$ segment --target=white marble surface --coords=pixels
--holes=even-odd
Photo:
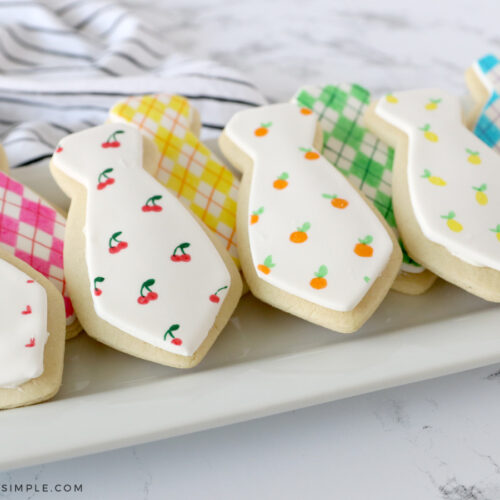
[[[500,365],[481,369],[250,422],[112,452],[4,473],[0,473],[0,498],[171,499],[268,499],[285,498],[401,499],[494,500],[500,499]],[[405,2],[390,0],[347,2],[323,1],[295,2],[262,0],[223,2],[195,0],[176,2],[130,2],[133,8],[168,32],[174,46],[193,56],[214,58],[246,71],[272,100],[288,99],[299,85],[306,83],[351,81],[363,84],[375,93],[417,86],[440,86],[464,94],[463,71],[477,57],[489,52],[500,53],[499,1],[431,1]],[[83,494],[4,493],[1,488],[3,483],[49,483],[83,483]]]

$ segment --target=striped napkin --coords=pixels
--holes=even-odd
[[[201,139],[209,139],[218,135],[229,118],[237,111],[266,103],[261,93],[238,72],[214,62],[194,60],[178,54],[168,41],[168,33],[162,32],[117,2],[86,0],[0,0],[0,141],[6,150],[11,168],[47,164],[57,143],[64,135],[105,122],[109,110],[116,101],[128,96],[158,93],[178,94],[188,98],[201,114],[202,124]]]

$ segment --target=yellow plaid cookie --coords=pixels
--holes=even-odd
[[[156,176],[158,181],[177,195],[223,242],[235,262],[239,266],[236,248],[236,210],[239,181],[228,168],[219,163],[211,152],[195,135],[200,130],[196,112],[184,97],[166,94],[131,97],[117,103],[110,111],[110,121],[122,121],[137,125],[145,135],[149,136],[155,143],[161,155]]]

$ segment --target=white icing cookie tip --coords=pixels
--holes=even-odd
[[[42,375],[44,368],[44,348],[48,338],[47,325],[47,297],[44,288],[26,274],[4,260],[0,260],[0,274],[1,278],[0,293],[0,388],[15,388],[26,382]]]

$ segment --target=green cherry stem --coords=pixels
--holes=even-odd
[[[108,248],[110,253],[115,254],[127,248],[128,247],[128,243],[119,239],[119,238],[122,233],[122,231],[118,231],[118,232],[113,233],[109,240],[108,241]]]
[[[147,279],[141,286],[140,291],[140,295],[137,300],[138,303],[142,305],[148,304],[150,301],[154,301],[158,299],[158,293],[154,292],[151,288],[155,283],[155,279]],[[147,292],[146,294],[144,293],[145,289]]]
[[[93,282],[94,286],[94,293],[97,297],[98,296],[102,294],[102,290],[98,288],[97,284],[100,283],[104,282],[105,278],[99,276],[95,278]]]
[[[113,173],[113,168],[107,168],[100,173],[98,177],[98,182],[100,183],[104,181],[105,180],[109,179],[108,173],[109,175],[112,171]]]
[[[156,206],[156,202],[162,199],[162,195],[154,195],[147,199],[147,200],[145,204],[147,205]]]
[[[149,291],[147,292],[152,292],[151,287],[155,284],[155,280],[153,279],[147,279],[142,285],[140,290],[140,294],[143,298],[145,296],[144,291],[145,290]]]
[[[106,141],[108,143],[115,141],[117,141],[117,137],[116,136],[120,134],[122,134],[125,132],[122,130],[117,130],[108,137]]]
[[[172,332],[179,330],[180,326],[179,324],[172,324],[165,333],[163,338],[165,342],[170,335],[172,339],[171,343],[175,345],[180,345],[182,344],[182,340],[174,335]]]
[[[118,231],[118,232],[113,233],[109,240],[108,241],[108,245],[110,248],[114,246],[113,243],[120,243],[120,239],[119,241],[118,238],[122,233],[122,231]]]
[[[141,286],[141,296],[144,297],[144,290],[147,290],[148,292],[152,292],[151,287],[155,284],[155,280],[153,279],[148,279],[150,280],[146,280]]]

